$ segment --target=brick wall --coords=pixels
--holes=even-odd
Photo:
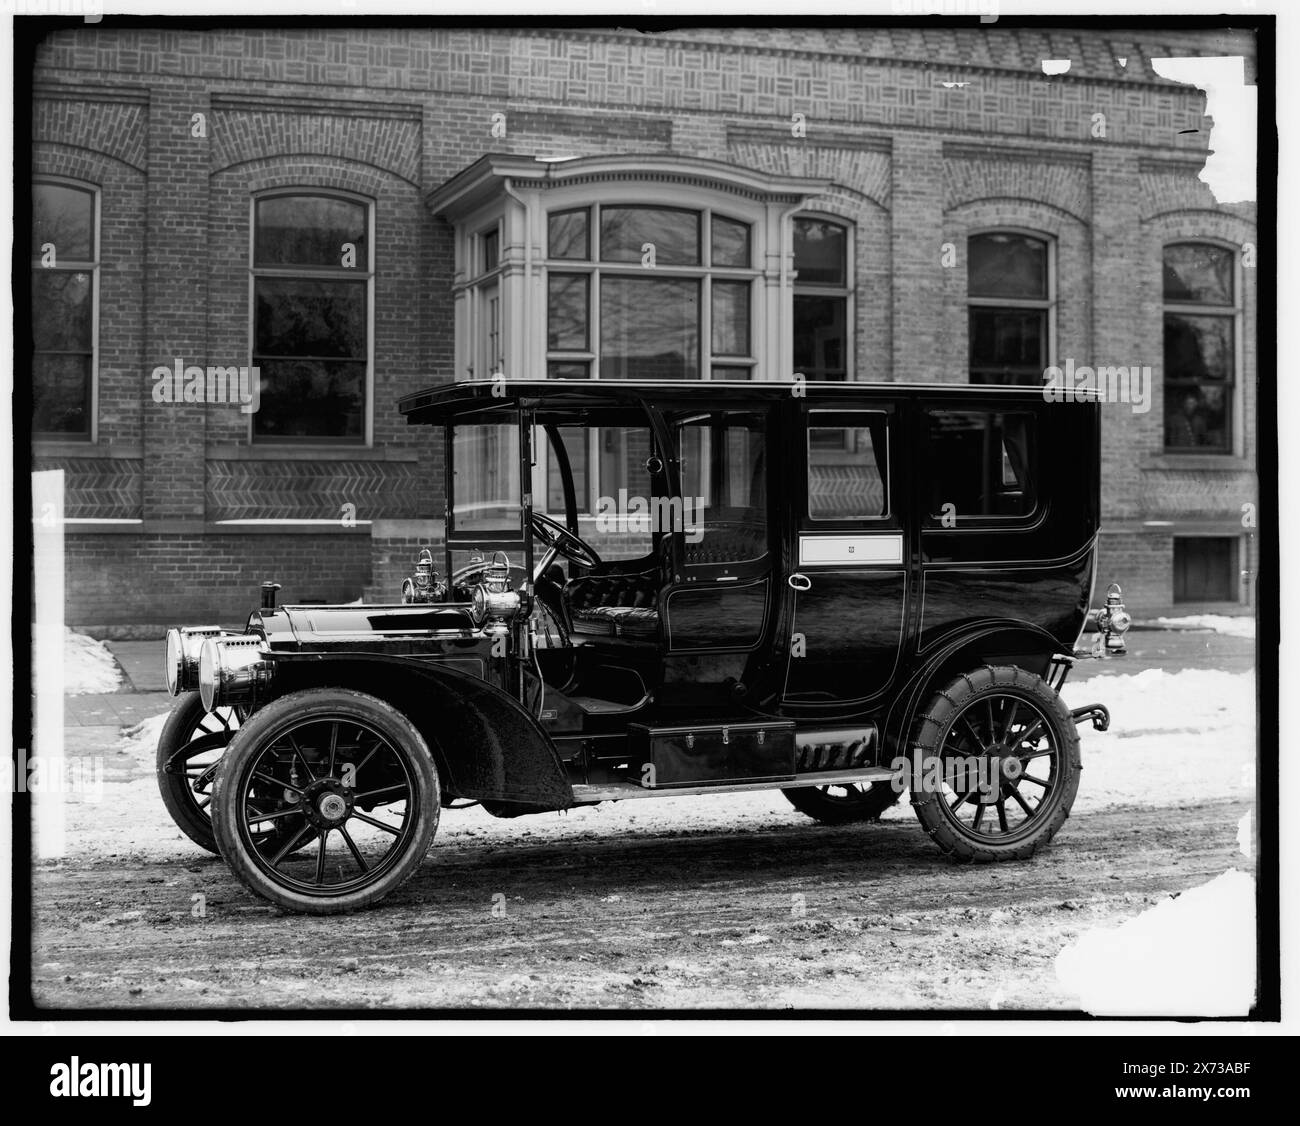
[[[1172,532],[1142,530],[1156,518],[1232,533],[1254,492],[1255,272],[1243,270],[1240,436],[1234,457],[1178,463],[1163,455],[1161,246],[1173,238],[1213,238],[1236,247],[1255,239],[1253,207],[1218,205],[1197,177],[1209,139],[1201,92],[1154,76],[1149,59],[1174,54],[1253,54],[1246,35],[902,28],[693,29],[650,37],[616,31],[107,29],[90,27],[52,34],[37,51],[34,170],[98,186],[102,213],[97,441],[37,444],[37,467],[65,469],[69,517],[142,519],[140,535],[69,535],[69,619],[112,612],[122,618],[189,606],[192,573],[158,561],[158,543],[224,560],[219,602],[233,609],[269,567],[285,585],[356,598],[363,588],[393,591],[415,556],[405,539],[322,532],[317,536],[233,534],[214,520],[310,518],[414,519],[441,512],[442,450],[436,433],[404,425],[394,406],[401,395],[453,374],[452,230],[426,210],[421,196],[490,151],[543,156],[674,152],[779,173],[826,177],[834,185],[813,209],[854,224],[853,354],[858,379],[964,381],[968,362],[965,239],[973,230],[1004,225],[1043,233],[1057,248],[1056,359],[1152,366],[1155,392],[1148,414],[1107,406],[1103,419],[1105,562],[1154,599],[1169,600]],[[287,186],[351,192],[375,208],[372,445],[292,453],[249,442],[249,419],[233,406],[152,403],[150,370],[179,356],[192,363],[247,364],[250,351],[248,257],[252,196]],[[1046,80],[1040,59],[1071,58],[1070,73]],[[116,599],[95,600],[107,574],[117,578]],[[337,555],[341,572],[321,572],[321,555]],[[942,264],[945,241],[959,250],[954,266]],[[494,114],[504,114],[505,136],[493,135]]]
[[[66,534],[66,622],[88,628],[149,623],[160,625],[206,623],[241,626],[260,599],[259,582],[270,579],[283,585],[278,599],[283,603],[311,600],[346,602],[359,598],[371,575],[370,540],[366,533],[309,535],[297,534],[101,535]]]

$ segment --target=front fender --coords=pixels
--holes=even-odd
[[[563,763],[551,739],[516,700],[485,681],[429,660],[384,654],[280,653],[275,656],[277,696],[310,687],[337,686],[362,690],[385,700],[408,716],[431,745],[447,792],[462,798],[523,804],[541,810],[569,808],[574,798]]]

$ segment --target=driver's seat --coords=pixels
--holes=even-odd
[[[659,628],[658,594],[663,580],[657,552],[655,565],[648,565],[645,559],[629,561],[631,565],[613,562],[599,572],[573,579],[564,585],[562,595],[573,634],[638,639],[655,639]],[[661,554],[668,543],[668,537],[664,537]]]

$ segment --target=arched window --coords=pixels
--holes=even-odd
[[[97,323],[98,222],[97,194],[92,188],[61,181],[43,180],[33,183],[32,322],[34,349],[32,365],[33,433],[65,437],[92,437]]]
[[[252,362],[260,370],[261,400],[252,422],[254,440],[278,442],[366,442],[368,435],[369,373],[372,263],[370,206],[359,200],[323,194],[270,194],[253,200]]]
[[[793,370],[808,379],[842,381],[852,378],[851,353],[848,334],[850,293],[849,262],[849,229],[844,224],[814,216],[800,216],[793,219],[794,279],[793,304]]]
[[[1165,446],[1170,452],[1231,453],[1233,446],[1233,400],[1235,383],[1238,304],[1237,255],[1233,249],[1205,243],[1186,242],[1167,245],[1163,253]]]
[[[969,237],[967,260],[969,320],[969,379],[971,383],[1042,386],[1044,370],[1050,365],[1054,279],[1053,245],[1048,240],[1021,232],[1006,230],[977,233]]]

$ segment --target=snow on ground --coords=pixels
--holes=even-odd
[[[1095,702],[1104,703],[1111,711],[1111,728],[1104,733],[1094,731],[1089,722],[1081,726],[1083,771],[1075,811],[1119,804],[1173,805],[1225,798],[1252,797],[1255,789],[1255,684],[1253,672],[1188,669],[1174,673],[1150,668],[1136,674],[1067,681],[1061,696],[1071,708]]]
[[[1154,624],[1166,629],[1206,630],[1231,636],[1253,639],[1256,635],[1256,623],[1254,617],[1203,614],[1180,617],[1159,617],[1154,620]]]
[[[1246,1016],[1255,1001],[1255,883],[1250,875],[1231,868],[1208,883],[1168,899],[1116,927],[1095,927],[1057,955],[1055,966],[1060,983],[1079,997],[1082,1009],[1099,1016]]]
[[[1070,708],[1101,701],[1112,710],[1111,730],[1100,734],[1087,723],[1080,727],[1084,768],[1074,810],[1078,814],[1115,805],[1166,806],[1222,799],[1252,799],[1255,791],[1254,674],[1210,670],[1152,671],[1067,682],[1063,695]],[[620,833],[748,831],[806,822],[777,791],[743,794],[634,800],[510,820],[494,819],[479,808],[443,812],[438,838],[447,843],[571,840]],[[139,851],[162,856],[195,849],[172,824],[159,798],[153,775],[155,749],[166,715],[157,715],[125,732],[119,743],[105,752],[105,782],[101,801],[70,799],[67,811],[67,839],[70,853]],[[913,816],[905,798],[885,816],[910,820]]]
[[[96,694],[116,692],[121,685],[121,672],[114,657],[103,643],[65,628],[64,659],[64,691],[66,695]]]

